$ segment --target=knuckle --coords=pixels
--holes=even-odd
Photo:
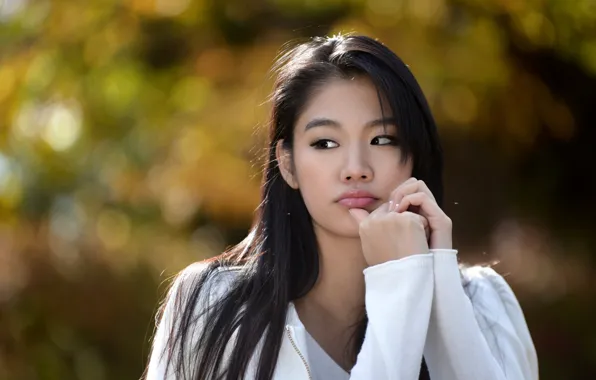
[[[410,204],[417,201],[418,199],[418,198],[417,194],[410,194],[405,197],[404,196],[405,201],[406,201]]]
[[[399,221],[401,225],[409,227],[417,223],[417,219],[418,215],[410,212],[404,212],[398,215],[400,215]]]
[[[387,219],[389,223],[390,223],[394,225],[399,225],[403,224],[404,220],[404,218],[402,214],[395,212],[389,214]]]
[[[399,219],[399,214],[396,212],[390,212],[386,214],[386,216],[385,220],[388,221],[395,221]]]
[[[409,223],[407,223],[411,226],[419,226],[420,224],[420,219],[414,216],[414,217],[409,218]]]

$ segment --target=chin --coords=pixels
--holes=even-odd
[[[329,223],[323,223],[323,224],[315,222],[314,226],[316,231],[318,229],[323,230],[330,234],[343,238],[360,238],[359,233],[359,227],[354,219],[353,221],[352,218],[349,214],[344,220],[344,217],[339,217],[334,220],[330,221],[328,220]]]
[[[360,238],[359,232],[359,228],[355,221],[351,223],[353,221],[350,220],[346,223],[341,223],[343,224],[339,226],[335,228],[334,227],[334,232],[339,236],[346,238]]]

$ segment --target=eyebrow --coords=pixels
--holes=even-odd
[[[304,131],[317,127],[322,127],[324,126],[336,128],[341,128],[341,124],[337,121],[327,118],[316,118],[307,123]],[[385,125],[389,124],[392,125],[397,126],[397,122],[395,118],[387,117],[383,118],[377,119],[367,122],[365,125],[365,128],[369,128],[374,127],[381,125]]]

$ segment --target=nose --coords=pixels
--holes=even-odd
[[[359,181],[370,182],[373,178],[373,171],[371,167],[365,150],[358,148],[348,150],[344,166],[341,172],[341,178],[343,182],[350,183]]]

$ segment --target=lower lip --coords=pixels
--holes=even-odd
[[[350,208],[363,208],[368,206],[376,202],[377,200],[376,198],[366,197],[360,197],[358,198],[346,198],[339,200],[338,204],[339,203]]]

